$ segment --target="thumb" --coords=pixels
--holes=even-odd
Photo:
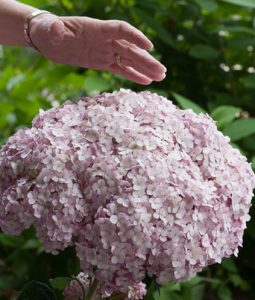
[[[50,38],[51,43],[55,45],[59,45],[62,41],[65,33],[65,26],[63,22],[59,18],[55,17],[56,18],[49,18],[45,20],[43,26],[45,26],[48,33],[48,35]]]
[[[47,29],[51,43],[55,45],[59,45],[62,41],[64,37],[65,32],[66,32],[65,28],[65,24],[60,19],[56,18],[55,20],[49,20],[48,25],[47,23],[48,28]]]

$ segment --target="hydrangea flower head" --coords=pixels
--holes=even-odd
[[[144,294],[142,282],[146,276],[156,277],[157,282],[182,281],[191,277],[208,265],[221,262],[222,258],[237,254],[249,216],[249,210],[255,184],[255,177],[250,165],[240,152],[230,146],[228,138],[218,131],[214,121],[207,115],[179,109],[168,99],[148,91],[138,93],[122,89],[112,93],[105,93],[91,98],[85,97],[75,102],[67,101],[64,105],[39,114],[33,121],[32,128],[20,130],[6,142],[0,153],[0,227],[6,234],[19,234],[33,224],[46,251],[55,254],[69,246],[74,246],[83,271],[89,275],[96,266],[95,277],[99,280],[101,290],[108,295],[119,291],[136,300]]]

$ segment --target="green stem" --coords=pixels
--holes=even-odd
[[[92,285],[89,290],[87,295],[85,296],[84,300],[92,300],[93,297],[95,293],[98,286],[98,282],[99,283],[97,279],[95,278]]]

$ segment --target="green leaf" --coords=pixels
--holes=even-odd
[[[239,80],[243,85],[245,88],[249,88],[254,89],[255,87],[255,74],[250,74],[244,77],[241,77]]]
[[[154,87],[149,86],[148,89],[150,91],[153,93],[157,93],[157,94],[162,96],[168,98],[168,96],[169,96],[167,91],[162,89],[152,88]]]
[[[250,153],[255,153],[255,134],[253,134],[247,137],[242,140],[242,147],[246,150],[252,152]]]
[[[36,281],[32,280],[34,281],[29,282],[23,289],[20,295],[17,300],[57,300],[56,296],[53,290],[47,285],[43,283]]]
[[[156,285],[154,280],[152,279],[149,285],[149,287],[146,294],[144,298],[144,300],[151,300],[155,299],[154,294],[155,291],[156,293]]]
[[[189,53],[192,57],[203,60],[212,60],[216,59],[219,55],[219,51],[213,47],[208,45],[202,44],[196,44],[190,48]]]
[[[22,249],[40,249],[42,246],[38,240],[36,239],[28,239],[24,244],[22,247]]]
[[[205,10],[209,12],[212,12],[218,9],[219,7],[217,3],[212,0],[194,0],[201,8],[201,9]]]
[[[4,289],[11,289],[13,286],[13,277],[9,276],[5,276],[1,274],[0,279],[0,291]]]
[[[181,108],[186,109],[191,109],[194,111],[192,112],[198,113],[203,112],[201,113],[206,113],[206,111],[201,107],[192,101],[186,98],[185,97],[174,92],[172,92],[173,95],[178,103],[181,107]]]
[[[223,268],[231,272],[237,273],[238,271],[238,270],[233,260],[233,259],[230,258],[226,259],[227,258],[223,259],[221,264]]]
[[[94,96],[94,95],[107,90],[111,87],[109,80],[106,79],[102,77],[96,76],[88,76],[86,77],[85,78],[85,84],[84,88],[86,92],[87,92],[89,96]]]
[[[230,282],[231,281],[234,285],[236,287],[240,287],[243,283],[244,282],[242,278],[237,274],[235,273],[233,273],[229,275]]]
[[[163,285],[160,289],[160,295],[158,292],[154,292],[154,299],[157,300],[170,300],[168,299],[175,300],[183,300],[183,299],[179,294],[178,295],[174,289],[175,284],[171,283],[170,283]]]
[[[255,172],[255,156],[253,156],[252,161],[252,167]]]
[[[69,277],[57,277],[49,280],[51,285],[52,285],[53,288],[57,289],[62,291],[70,282],[73,279]]]
[[[196,276],[192,278],[188,281],[184,283],[183,282],[183,286],[191,287],[195,286],[203,281],[203,279],[201,277],[197,276]]]
[[[23,241],[21,237],[13,236],[9,236],[2,233],[0,233],[0,245],[9,246],[7,247],[15,248],[19,247],[22,243]]]
[[[195,286],[193,286],[192,291],[192,300],[202,300],[204,299],[205,289],[205,284],[199,284]]]
[[[62,3],[64,7],[68,10],[72,10],[73,8],[73,3],[69,0],[61,0]]]
[[[254,36],[255,34],[255,30],[250,28],[250,27],[243,26],[231,25],[222,25],[218,26],[212,28],[214,29],[208,31],[211,33],[218,33],[220,31],[225,31],[235,33],[245,33]]]
[[[237,116],[237,115],[241,110],[241,108],[233,106],[227,105],[223,105],[225,106],[220,106],[213,110],[210,115],[216,122],[217,120],[217,127],[220,128],[224,127],[225,126],[234,120]]]
[[[253,36],[241,35],[236,35],[227,40],[228,46],[229,47],[236,49],[245,49],[245,51],[248,46],[255,46],[255,40]],[[254,29],[253,32],[254,34]]]
[[[232,300],[232,296],[231,291],[228,287],[224,285],[220,285],[219,289],[217,291],[218,296],[220,300]]]
[[[11,77],[7,84],[7,90],[9,91],[11,90],[24,79],[25,75],[24,77],[24,74],[18,74],[18,75]]]
[[[236,5],[238,5],[246,7],[255,8],[255,1],[253,0],[221,0],[221,1]]]
[[[219,279],[207,277],[200,276],[201,279],[205,282],[217,285],[221,283],[221,279]]]
[[[156,32],[158,38],[164,43],[169,45],[170,46],[175,47],[175,44],[171,35],[166,29],[157,22],[155,22],[155,20],[153,17],[146,13],[142,10],[138,8],[134,8],[134,9],[136,13],[141,19],[143,21]]]
[[[255,118],[251,118],[247,119],[243,119],[237,120],[232,123],[231,123],[224,128],[223,133],[231,138],[231,141],[236,141],[255,133]]]

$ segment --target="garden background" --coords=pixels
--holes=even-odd
[[[87,16],[102,19],[119,19],[127,21],[141,30],[152,40],[155,50],[151,53],[168,68],[166,79],[161,82],[155,82],[148,86],[138,85],[112,73],[57,65],[43,59],[36,51],[26,48],[0,47],[0,146],[20,128],[31,125],[31,121],[41,108],[48,109],[68,99],[76,99],[82,96],[91,96],[105,91],[110,92],[123,87],[132,89],[136,91],[151,90],[169,98],[182,108],[191,108],[197,112],[208,112],[217,122],[218,128],[231,138],[232,145],[239,148],[252,164],[255,171],[255,0],[94,0],[23,0],[22,2],[63,15],[74,15]],[[237,258],[224,259],[221,264],[211,266],[187,283],[179,284],[171,283],[160,288],[160,293],[156,292],[149,298],[157,300],[232,300],[255,300],[255,207],[251,211],[252,217],[244,234],[244,245]],[[79,262],[75,257],[73,249],[67,249],[57,256],[45,254],[31,227],[19,237],[7,236],[0,232],[0,300],[14,299],[23,286],[31,280],[35,280],[49,284],[49,279],[59,276],[67,276],[79,273]]]

